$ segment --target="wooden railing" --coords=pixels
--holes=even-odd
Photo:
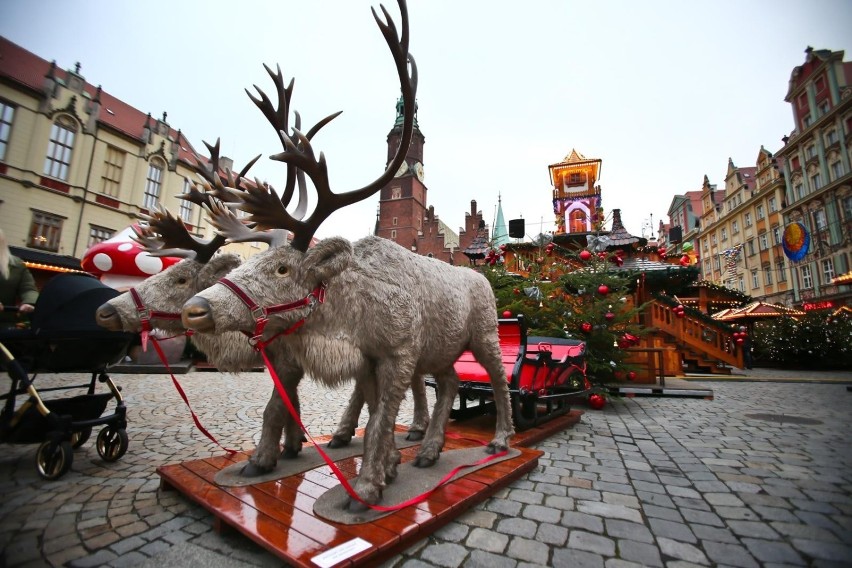
[[[673,307],[659,301],[650,301],[648,310],[649,320],[645,324],[669,334],[681,346],[690,348],[695,352],[703,354],[709,359],[714,359],[739,368],[743,368],[743,350],[736,346],[729,330],[723,324],[715,324],[686,314],[683,318],[679,318],[674,314]]]

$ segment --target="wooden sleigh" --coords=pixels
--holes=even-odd
[[[498,320],[498,331],[503,363],[509,382],[513,419],[516,430],[522,431],[569,412],[571,401],[584,399],[593,391],[586,378],[584,357],[586,345],[583,341],[559,338],[541,337],[528,337],[526,324],[523,316],[519,315],[515,318],[506,318]],[[456,421],[494,412],[493,394],[487,372],[476,360],[470,351],[465,351],[453,365],[460,379],[458,406],[452,409],[450,417]],[[436,388],[435,380],[427,378],[426,384]]]

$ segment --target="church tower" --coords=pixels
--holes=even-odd
[[[408,249],[416,252],[418,236],[422,234],[423,224],[427,209],[427,189],[424,183],[423,150],[425,138],[419,128],[415,107],[414,130],[405,161],[400,167],[395,176],[380,192],[379,208],[375,234],[394,241]],[[388,150],[386,164],[390,163],[399,145],[402,134],[404,105],[401,97],[396,103],[396,121],[387,138]]]
[[[596,183],[600,176],[602,160],[594,158],[588,159],[574,149],[562,162],[548,166],[553,192],[553,207],[555,218],[555,227],[554,234],[577,233],[590,232],[597,229],[603,221],[601,206],[601,188]]]

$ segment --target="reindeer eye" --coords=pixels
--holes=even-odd
[[[289,271],[288,267],[284,265],[282,265],[277,268],[277,273],[280,275],[287,275]]]
[[[177,280],[177,284],[182,285],[186,284],[187,282],[187,278],[183,277],[182,277]]]

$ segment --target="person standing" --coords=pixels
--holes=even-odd
[[[14,327],[18,319],[18,315],[32,312],[39,293],[32,275],[21,259],[11,254],[4,233],[0,228],[0,327]],[[18,306],[18,314],[11,311],[6,311],[6,307]]]
[[[751,338],[746,327],[747,326],[740,326],[739,331],[744,334],[745,334],[744,339],[742,346],[743,351],[744,363],[746,369],[752,369],[753,362],[752,361],[752,345]]]

